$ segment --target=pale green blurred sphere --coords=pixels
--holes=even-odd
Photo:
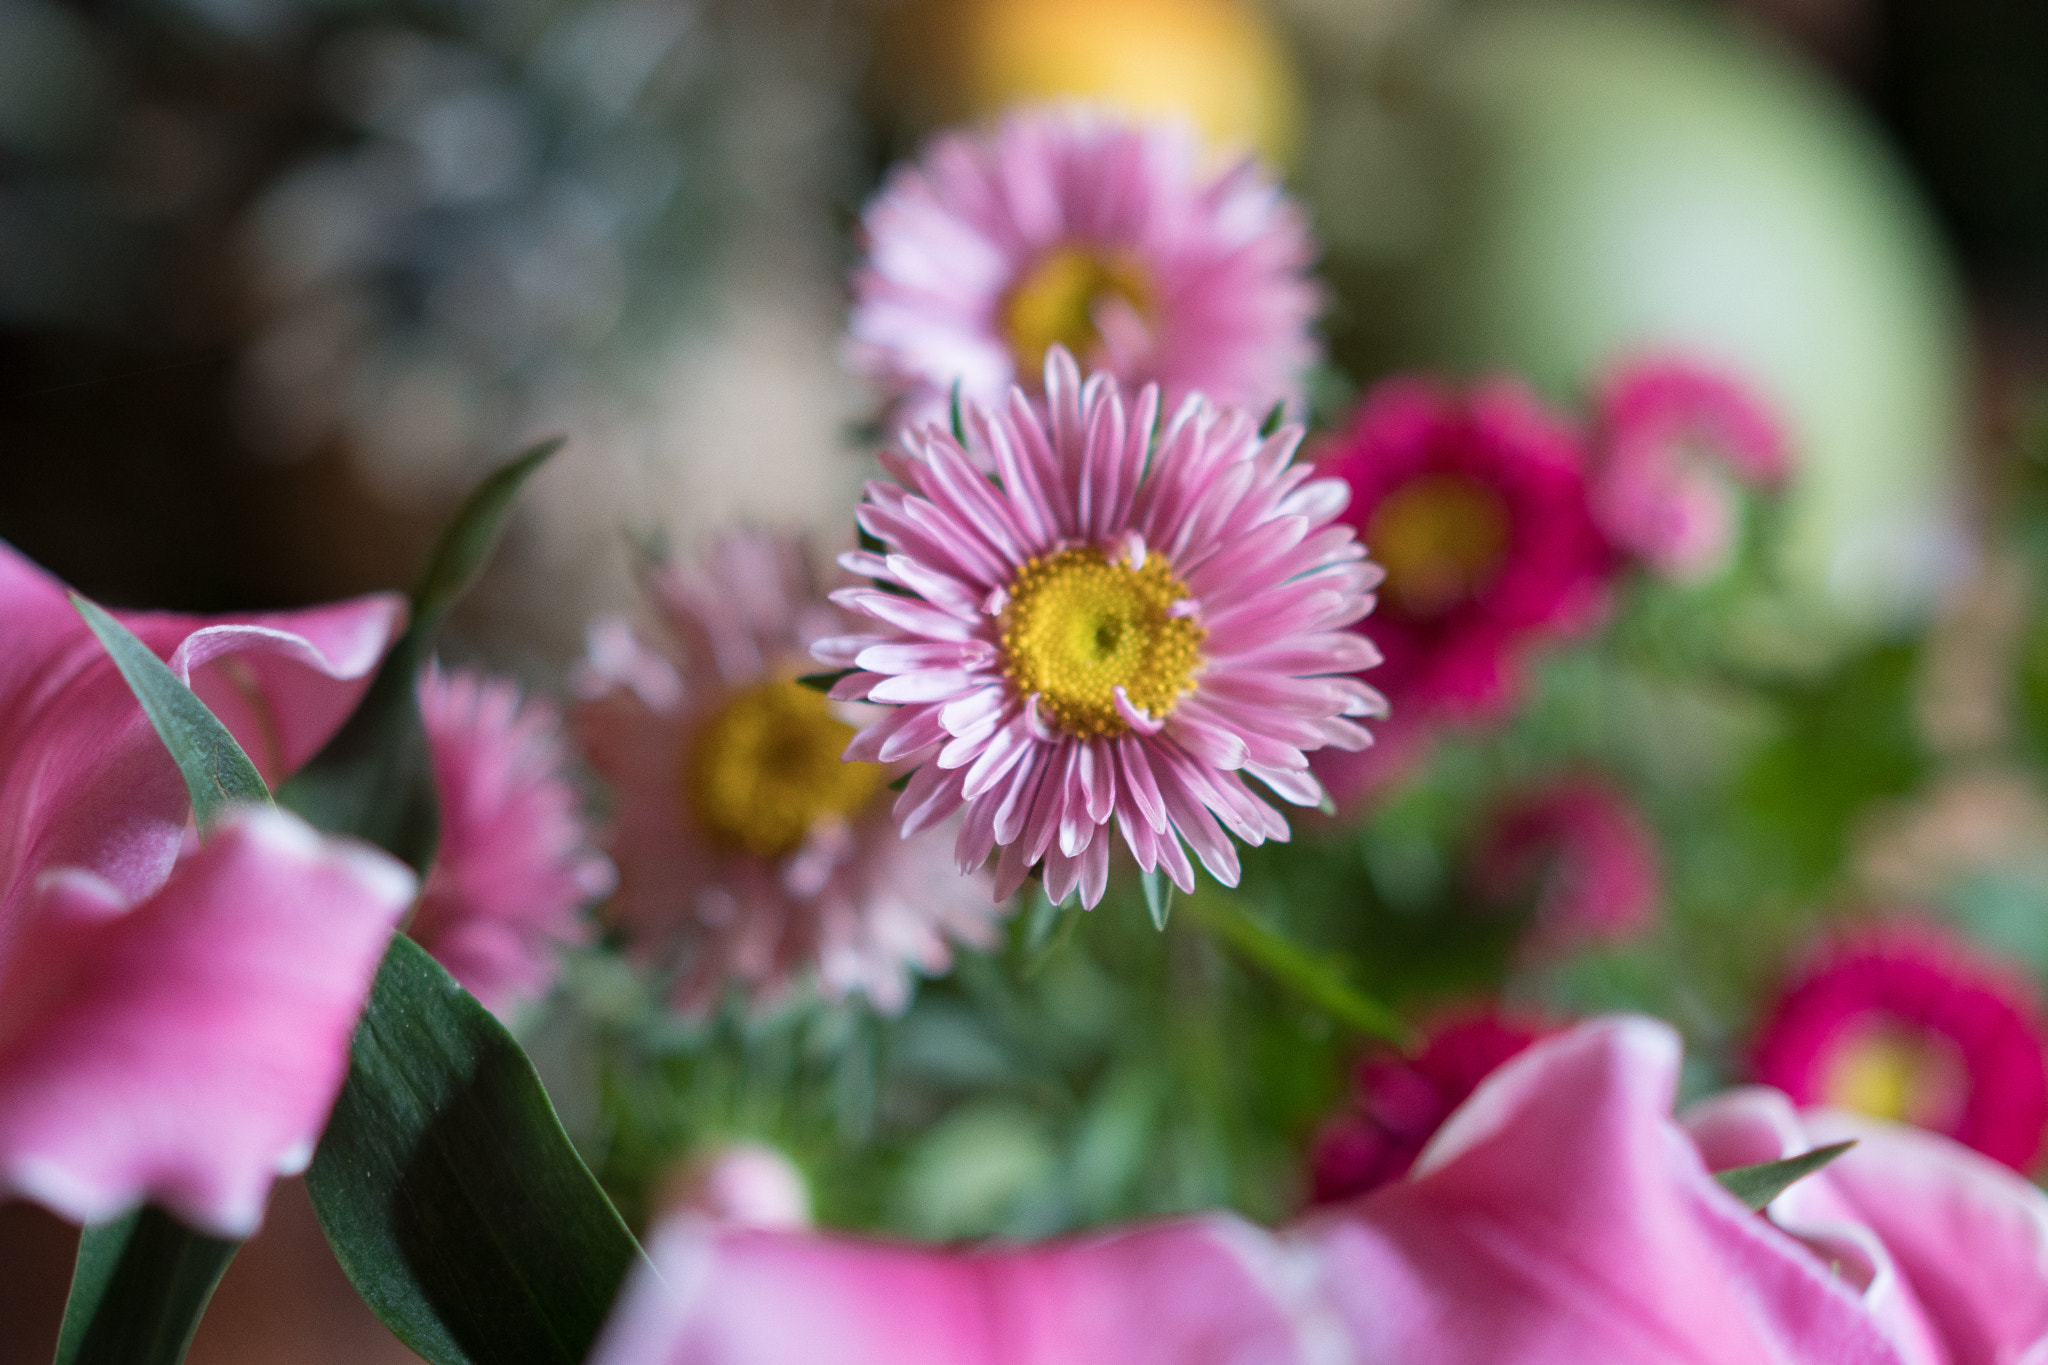
[[[1706,15],[1648,4],[1574,2],[1502,4],[1478,11],[1454,31],[1439,74],[1466,155],[1453,163],[1442,228],[1411,277],[1409,351],[1463,370],[1509,368],[1571,402],[1613,357],[1652,347],[1676,347],[1729,366],[1755,383],[1787,418],[1803,465],[1792,494],[1784,565],[1792,582],[1862,623],[1897,623],[1927,606],[1957,559],[1956,464],[1962,442],[1966,350],[1957,281],[1926,212],[1877,134],[1841,93],[1759,38]]]

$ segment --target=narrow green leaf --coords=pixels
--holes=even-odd
[[[319,755],[279,789],[280,800],[322,829],[364,837],[402,858],[424,876],[438,840],[438,812],[433,793],[430,763],[417,709],[416,678],[447,615],[474,580],[496,544],[513,501],[527,478],[561,447],[561,439],[538,444],[487,478],[473,491],[440,537],[411,595],[411,619],[407,630],[390,652],[359,707]]]
[[[87,1228],[82,1236],[55,1357],[56,1365],[176,1365],[184,1359],[204,1309],[239,1244],[194,1232],[158,1209],[147,1207],[119,1219]]]
[[[306,1179],[318,1216],[341,1265],[366,1302],[406,1345],[436,1365],[576,1365],[588,1353],[623,1277],[640,1253],[635,1240],[564,1134],[532,1064],[507,1031],[419,947],[401,936],[386,956],[352,1047],[352,1069]]]
[[[956,377],[950,391],[949,404],[949,415],[951,430],[956,441],[961,447],[966,448],[968,441],[962,403],[962,380]]]
[[[214,1288],[240,1244],[194,1232],[158,1209],[146,1207],[121,1219],[87,1228],[81,1238],[56,1358],[58,1365],[173,1365],[184,1357]],[[271,797],[259,774],[231,734],[163,661],[105,610],[74,593],[71,600],[113,660],[179,768],[190,793],[196,821],[203,831],[234,804],[268,804]]]
[[[1184,898],[1182,912],[1276,981],[1358,1032],[1399,1044],[1405,1042],[1409,1030],[1389,1008],[1356,990],[1340,963],[1301,947],[1248,914],[1234,899],[1212,890]]]
[[[108,613],[75,592],[70,599],[110,655],[177,764],[190,792],[195,819],[202,831],[210,827],[225,808],[236,803],[270,803],[270,794],[256,768],[229,732],[160,658]]]
[[[1163,932],[1167,925],[1173,905],[1175,888],[1158,869],[1141,872],[1141,881],[1144,897],[1155,928]]]
[[[1263,420],[1259,429],[1259,435],[1262,439],[1271,437],[1283,424],[1285,417],[1285,401],[1276,401]]]
[[[1715,1179],[1753,1211],[1760,1211],[1781,1193],[1802,1178],[1824,1168],[1856,1145],[1853,1139],[1818,1148],[1789,1158],[1728,1169],[1715,1173]]]
[[[833,671],[801,675],[796,680],[798,684],[809,689],[823,693],[829,693],[839,680],[849,675],[854,670],[845,669]]]

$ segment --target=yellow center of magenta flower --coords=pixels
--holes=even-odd
[[[1887,1024],[1874,1024],[1857,1031],[1836,1048],[1827,1065],[1822,1088],[1826,1103],[1880,1118],[1938,1128],[1947,1126],[1962,1101],[1962,1062],[1953,1045],[1920,1031]]]
[[[1041,715],[1072,736],[1097,737],[1121,734],[1130,727],[1115,705],[1114,688],[1123,687],[1130,702],[1153,719],[1162,719],[1179,697],[1192,689],[1206,631],[1187,614],[1175,614],[1175,604],[1186,602],[1189,593],[1160,554],[1148,555],[1140,567],[1111,562],[1099,549],[1069,549],[1028,561],[1017,573],[1001,623],[1005,674],[1023,696],[1038,695]]]
[[[1507,511],[1499,494],[1478,479],[1458,474],[1424,474],[1403,485],[1380,501],[1368,520],[1365,539],[1372,556],[1387,572],[1385,591],[1405,613],[1419,618],[1441,614],[1476,594],[1489,584],[1505,557],[1511,530]]]
[[[1062,345],[1085,365],[1101,341],[1098,320],[1103,305],[1117,301],[1149,322],[1155,305],[1150,278],[1142,265],[1127,252],[1104,252],[1066,245],[1048,254],[1009,292],[1002,305],[1002,322],[1020,375],[1030,377],[1042,373],[1046,353],[1054,343]]]
[[[841,754],[856,730],[833,715],[826,697],[795,681],[761,681],[735,694],[691,738],[681,774],[686,802],[716,843],[770,859],[795,851],[818,821],[830,817],[848,818],[860,811],[886,782],[882,765],[842,761]]]

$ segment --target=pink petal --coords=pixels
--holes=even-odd
[[[150,894],[168,873],[187,821],[190,801],[175,767],[110,659],[66,599],[64,586],[0,543],[0,698],[0,954],[41,870],[58,866],[81,867],[110,882],[130,902]],[[125,624],[184,673],[273,784],[308,759],[352,712],[403,619],[403,599],[386,594],[296,613],[256,614],[235,623],[166,613],[120,614]]]
[[[1850,1287],[1831,1277],[1826,1265],[1722,1191],[1667,1116],[1678,1074],[1679,1042],[1669,1028],[1644,1018],[1598,1020],[1537,1045],[1490,1076],[1433,1138],[1408,1181],[1383,1187],[1307,1229],[1323,1260],[1323,1283],[1369,1363],[1577,1365],[1590,1361],[1668,1361],[1699,1365],[1799,1365],[1818,1361],[1900,1365],[1902,1359]]]
[[[390,932],[414,896],[415,880],[398,862],[364,846],[325,839],[289,813],[260,809],[232,816],[148,899],[130,908],[117,888],[85,871],[50,876],[0,966],[0,1189],[22,1193],[79,1222],[101,1221],[149,1199],[196,1227],[224,1237],[246,1237],[257,1227],[272,1177],[304,1167],[345,1072],[349,1037]]]
[[[1281,1290],[1285,1270],[1269,1237],[1228,1216],[1209,1216],[1019,1250],[955,1251],[718,1227],[700,1220],[673,1219],[650,1240],[651,1264],[638,1270],[592,1357],[592,1365],[1094,1365],[1304,1365],[1314,1360],[1308,1327],[1296,1321]]]

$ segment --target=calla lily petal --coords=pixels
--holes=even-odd
[[[257,1227],[272,1178],[304,1168],[345,1075],[349,1038],[387,941],[416,890],[410,871],[369,846],[322,837],[294,815],[265,808],[233,813],[147,899],[135,904],[114,884],[88,871],[65,869],[42,878],[0,964],[0,1194],[20,1193],[80,1223],[102,1221],[148,1199],[195,1228],[223,1237],[244,1238]]]
[[[68,601],[64,585],[0,542],[0,618],[9,645],[0,660],[0,955],[45,869],[82,868],[111,884],[126,902],[142,899],[168,875],[184,833],[190,806],[183,782],[117,670]],[[150,647],[165,656],[230,730],[272,785],[311,757],[352,711],[405,618],[404,599],[393,594],[379,594],[303,611],[252,615],[231,621],[165,613],[117,614]]]

